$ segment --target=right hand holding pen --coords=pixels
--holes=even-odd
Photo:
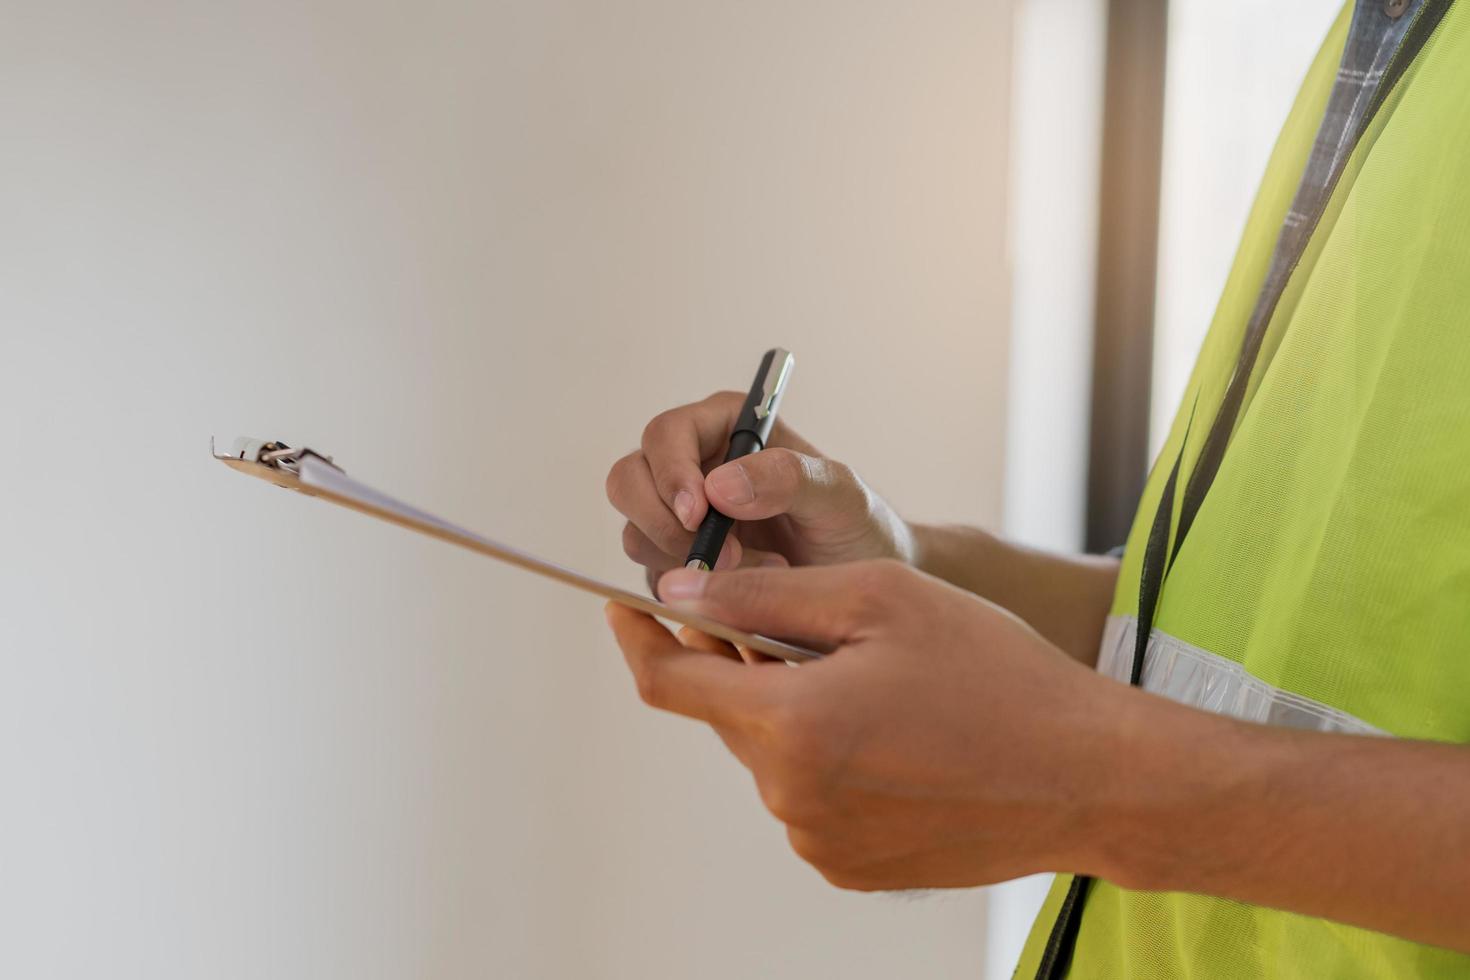
[[[885,501],[869,489],[847,465],[828,459],[779,420],[765,450],[721,465],[728,438],[745,396],[737,392],[720,392],[700,402],[667,411],[654,418],[644,430],[641,447],[616,462],[607,476],[607,498],[628,520],[623,536],[625,552],[649,571],[650,581],[667,569],[682,566],[696,530],[711,505],[739,522],[721,552],[716,568],[763,565],[816,565],[888,557],[912,562],[913,542],[909,527]]]

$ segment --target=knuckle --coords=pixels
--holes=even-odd
[[[654,416],[646,425],[642,435],[642,446],[646,452],[654,449],[668,442],[680,425],[680,419],[683,409],[671,409]]]
[[[676,526],[672,519],[665,520],[661,517],[644,531],[655,550],[669,556],[681,556],[687,551],[688,543],[692,538]]]
[[[818,866],[817,869],[828,883],[839,889],[851,891],[868,892],[881,890],[883,886],[874,880],[853,870],[831,868]]]
[[[848,464],[837,460],[823,459],[820,463],[820,482],[835,498],[856,509],[868,509],[870,502],[868,489],[855,470]]]
[[[788,828],[787,834],[789,843],[793,851],[805,862],[819,868],[826,865],[831,846],[827,838],[822,834],[797,828]]]
[[[912,571],[910,567],[896,558],[886,557],[875,559],[871,562],[874,576],[885,586],[892,587],[907,581]]]
[[[758,789],[762,803],[772,815],[784,823],[791,825],[805,823],[807,803],[796,785],[783,775],[765,778],[759,782]]]
[[[841,812],[840,791],[836,774],[841,764],[841,737],[826,718],[831,712],[791,705],[782,705],[771,710],[766,718],[768,752],[765,778],[761,786],[762,798],[770,811],[789,826],[827,826]]]
[[[626,556],[636,562],[640,561],[643,557],[644,537],[639,529],[630,521],[625,524],[622,533],[622,546]]]
[[[864,562],[855,569],[849,593],[858,606],[865,609],[872,609],[874,605],[884,601],[889,583],[890,573],[878,560]]]
[[[626,500],[633,468],[642,462],[642,451],[635,450],[616,461],[610,469],[605,480],[605,491],[608,501],[621,511]]]
[[[841,759],[844,739],[840,714],[830,707],[799,697],[790,697],[771,711],[768,721],[770,737],[774,747],[812,782],[819,785],[826,785]]]
[[[770,735],[773,743],[785,757],[802,760],[809,764],[815,764],[817,760],[810,754],[821,740],[811,729],[810,710],[794,705],[784,705],[773,712],[768,722]]]
[[[863,485],[855,470],[847,463],[836,460],[825,460],[825,466],[827,477],[832,484],[840,488],[850,490],[861,490]]]
[[[794,480],[800,480],[805,474],[805,469],[803,457],[793,450],[781,447],[773,447],[763,451],[762,455],[773,470]]]
[[[859,887],[858,870],[861,866],[862,856],[848,843],[827,833],[807,831],[792,827],[788,832],[788,840],[794,852],[804,861],[816,869],[830,882],[839,887]],[[851,886],[839,883],[851,882]]]
[[[659,671],[650,664],[646,662],[634,670],[635,682],[640,699],[646,704],[653,707],[661,707],[661,684],[658,679]]]
[[[813,482],[811,471],[811,460],[790,449],[777,447],[765,450],[756,457],[764,457],[766,479],[787,493],[797,492],[805,485]]]
[[[867,608],[885,608],[907,582],[911,570],[900,561],[891,557],[864,561],[856,571],[852,590],[856,598]]]
[[[724,407],[730,407],[737,411],[747,397],[746,393],[727,389],[714,392],[705,399],[705,403]]]
[[[755,570],[743,569],[726,573],[713,578],[706,584],[705,599],[720,611],[727,612],[758,606],[769,589],[766,577]]]
[[[768,737],[774,745],[785,747],[792,745],[800,736],[802,728],[805,723],[808,710],[804,701],[798,696],[788,694],[770,706],[766,712],[764,723]]]

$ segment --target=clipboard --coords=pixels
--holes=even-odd
[[[678,622],[724,640],[794,664],[821,658],[821,653],[782,641],[748,633],[696,614],[677,609],[475,533],[395,499],[351,477],[328,456],[306,447],[292,448],[280,442],[238,438],[227,453],[219,453],[211,440],[211,454],[230,468],[281,487],[324,500],[464,548],[660,618]]]

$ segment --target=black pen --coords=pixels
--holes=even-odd
[[[729,447],[723,462],[729,462],[764,449],[775,420],[778,407],[794,364],[794,356],[786,349],[776,348],[766,353],[731,433]],[[709,571],[715,564],[733,520],[711,506],[696,533],[685,567]]]

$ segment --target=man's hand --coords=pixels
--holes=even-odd
[[[1084,866],[1088,859],[1074,849],[1085,821],[1078,787],[1107,780],[1108,741],[1123,686],[1080,667],[1014,616],[980,599],[890,560],[828,568],[739,570],[727,573],[671,572],[658,583],[665,600],[741,628],[838,648],[824,660],[792,669],[783,664],[741,664],[729,648],[700,634],[684,633],[689,650],[653,619],[613,604],[607,612],[645,701],[710,723],[753,774],[765,805],[785,824],[794,850],[838,886],[865,890],[978,885],[1046,869]]]
[[[644,430],[641,447],[616,462],[607,477],[607,498],[628,520],[623,537],[626,554],[649,570],[650,584],[662,572],[682,565],[698,527],[711,505],[738,522],[716,565],[721,569],[744,565],[805,565],[888,557],[911,561],[913,544],[910,530],[888,504],[867,488],[850,468],[825,457],[778,420],[766,450],[720,466],[731,430],[745,396],[735,392],[724,392],[656,416]]]
[[[1395,739],[1305,732],[1240,722],[1188,708],[1102,677],[1078,665],[1010,613],[890,560],[824,568],[668,573],[659,584],[666,599],[745,630],[837,647],[830,656],[794,669],[774,663],[742,664],[728,646],[686,629],[677,640],[650,617],[611,604],[607,612],[645,701],[710,723],[753,774],[766,806],[787,825],[792,847],[835,885],[862,890],[978,885],[1047,869],[1097,875],[1125,888],[1199,893],[1315,915],[1470,953],[1470,747]]]
[[[722,465],[728,438],[745,396],[736,392],[724,392],[656,416],[644,430],[641,447],[616,462],[605,480],[608,499],[628,519],[623,532],[624,551],[645,569],[654,594],[659,574],[683,565],[697,529],[711,505],[737,521],[715,566],[722,571],[743,566],[826,565],[870,559],[896,558],[1012,610],[1079,662],[1092,665],[1117,574],[1115,559],[1051,555],[1011,545],[978,529],[909,525],[845,464],[827,458],[778,420],[766,450]]]

